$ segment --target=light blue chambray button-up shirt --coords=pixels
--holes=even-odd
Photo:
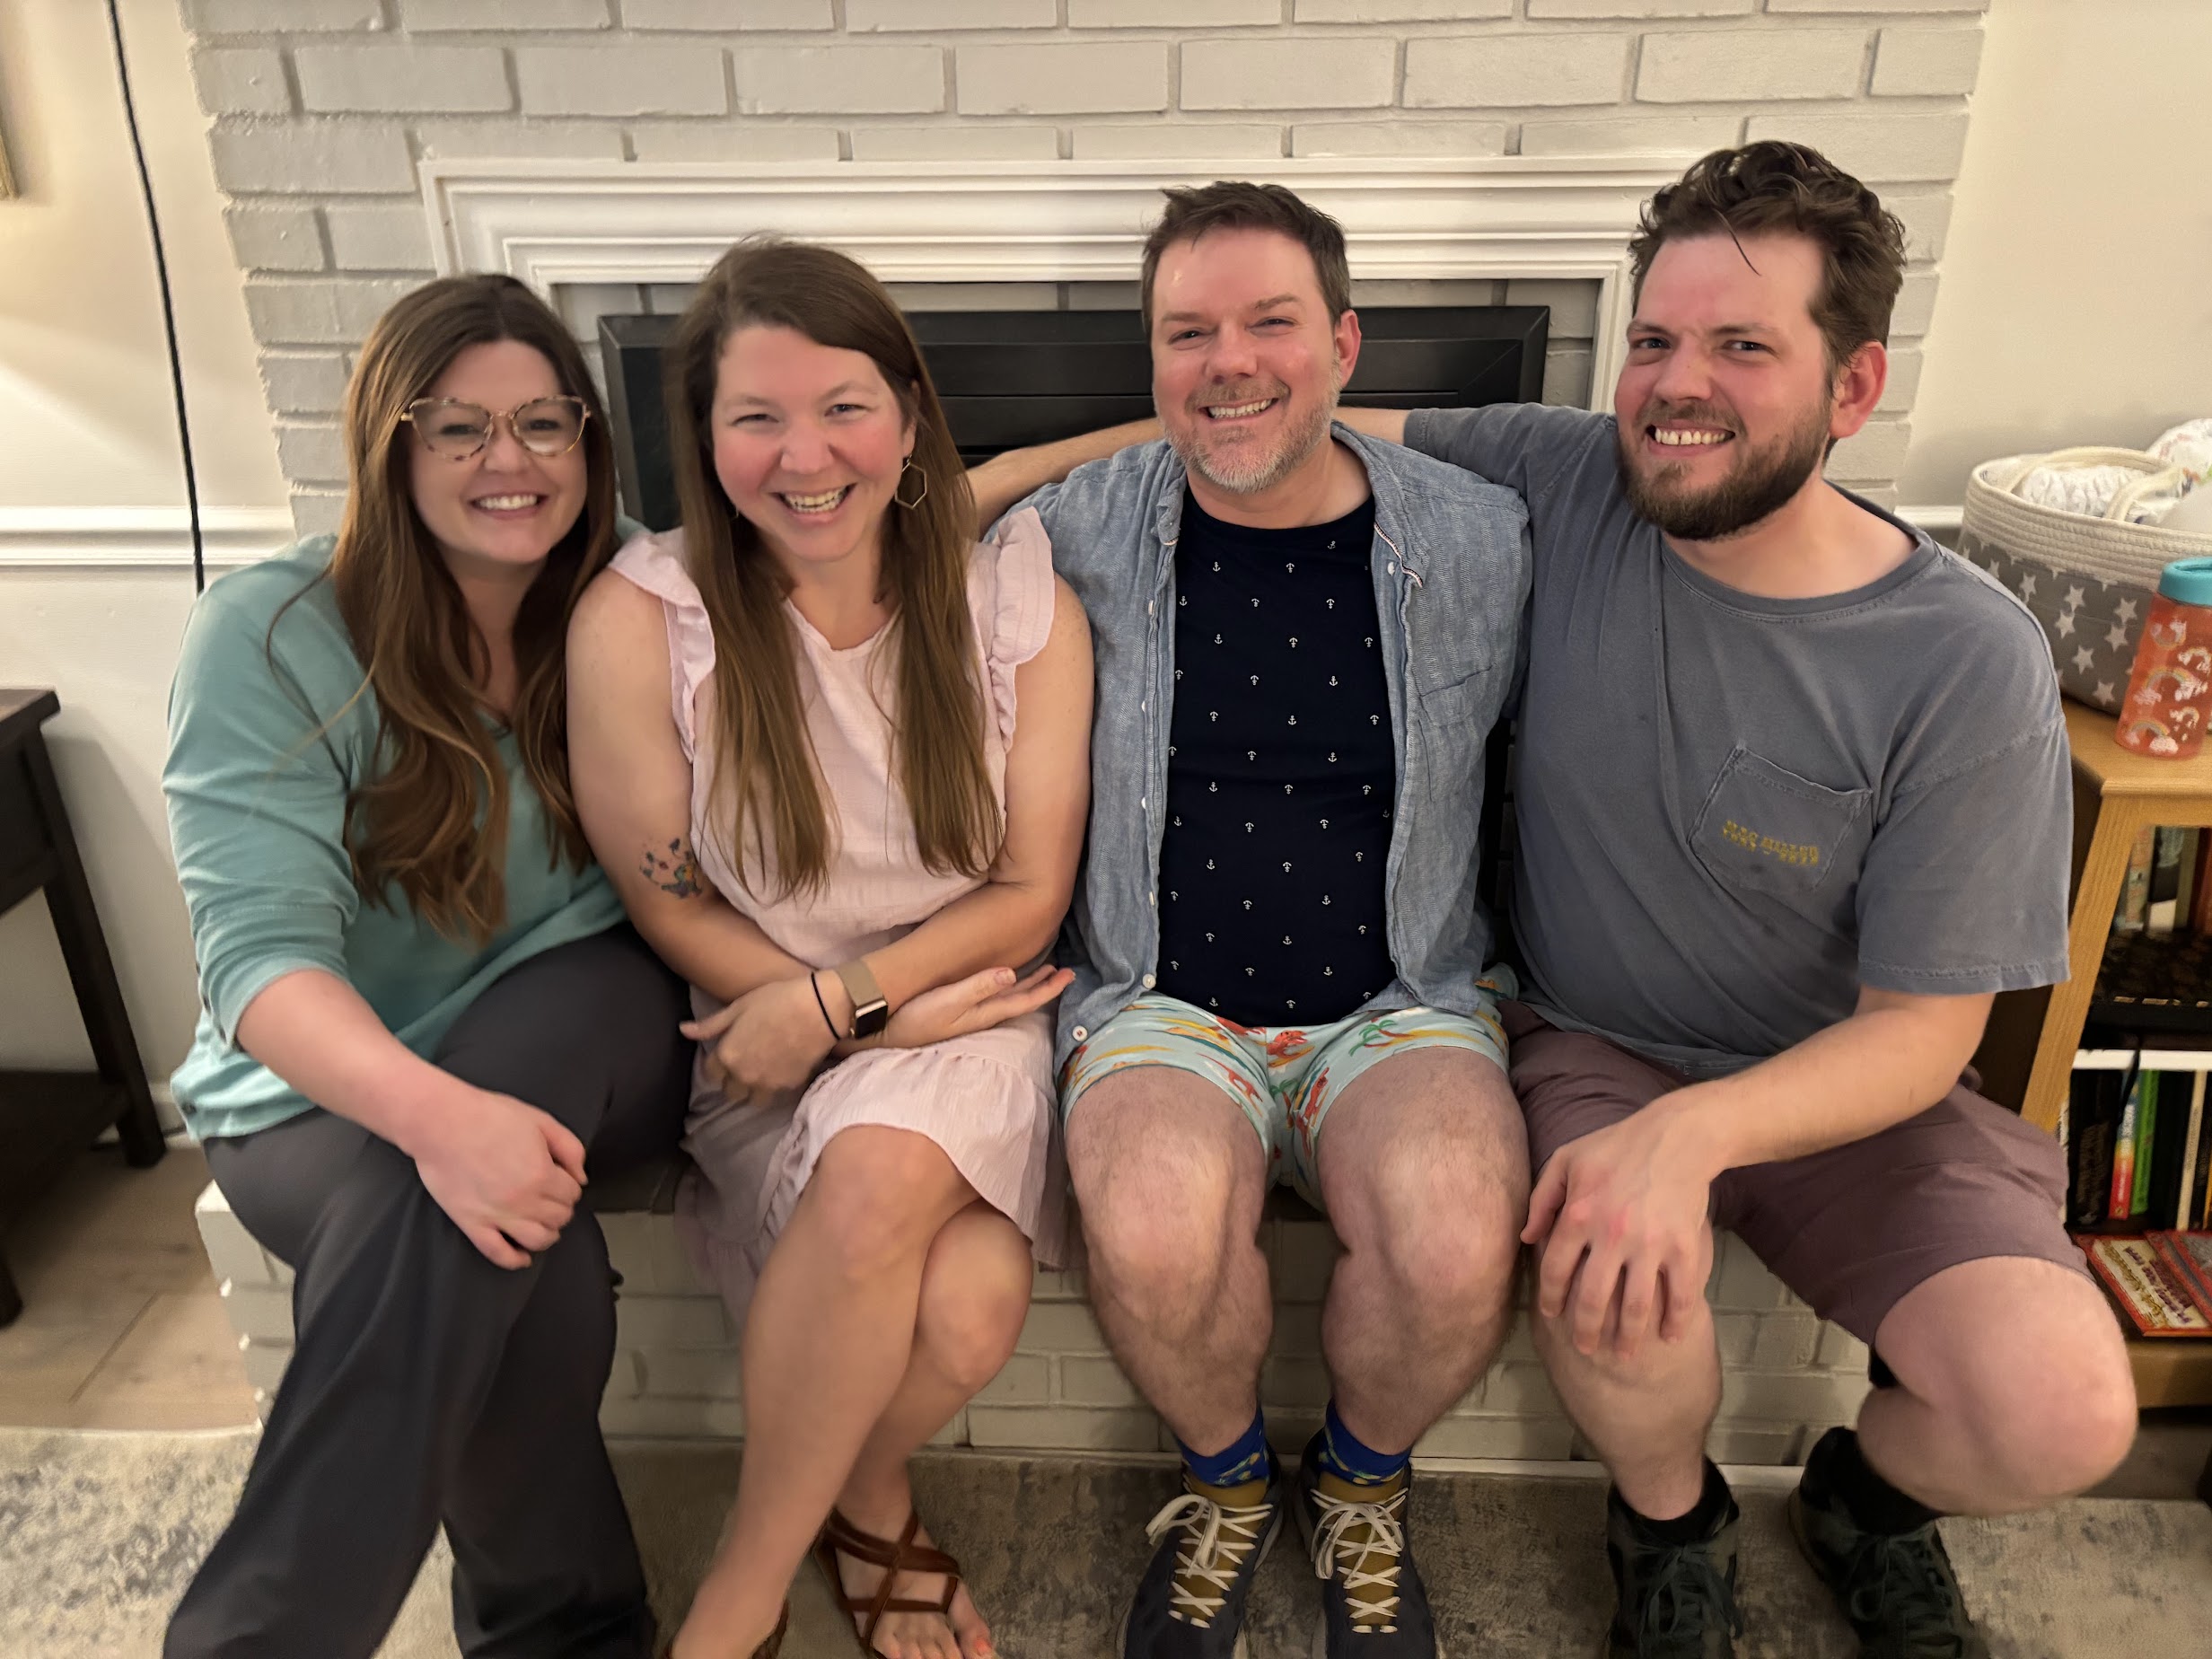
[[[1476,1009],[1493,939],[1491,920],[1477,897],[1486,742],[1512,687],[1530,579],[1527,513],[1520,497],[1463,470],[1335,426],[1334,435],[1365,464],[1376,512],[1372,560],[1397,762],[1397,787],[1384,885],[1389,943],[1398,976],[1366,1009],[1426,1005],[1464,1014]],[[1056,961],[1075,974],[1059,1005],[1058,1059],[1153,985],[1160,938],[1156,889],[1163,834],[1174,663],[1175,560],[1186,480],[1181,461],[1163,440],[1087,465],[1031,497],[1052,540],[1057,567],[1084,603],[1093,634],[1097,688],[1092,747],[1093,790],[1086,852]]]

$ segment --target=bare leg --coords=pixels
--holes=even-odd
[[[791,1581],[873,1426],[898,1391],[912,1353],[924,1261],[939,1230],[976,1196],[944,1154],[924,1136],[870,1125],[846,1130],[830,1142],[759,1280],[743,1336],[743,1382],[747,1419],[745,1460],[730,1526],[675,1642],[676,1659],[724,1659],[749,1655],[772,1631]]]
[[[1878,1348],[1900,1383],[1869,1395],[1858,1425],[1862,1453],[1883,1479],[1931,1508],[1945,1513],[1994,1514],[2037,1507],[2086,1488],[2111,1472],[2126,1453],[2136,1426],[2136,1400],[2123,1342],[2113,1316],[2090,1282],[2041,1259],[1997,1257],[1969,1261],[1945,1269],[1909,1292],[1885,1316],[1876,1334]]]
[[[1502,1069],[1479,1055],[1430,1049],[1391,1058],[1358,1077],[1328,1113],[1319,1143],[1319,1173],[1330,1220],[1347,1251],[1335,1266],[1323,1317],[1323,1346],[1343,1423],[1364,1443],[1380,1452],[1402,1452],[1463,1395],[1487,1367],[1505,1336],[1530,1186],[1523,1119]]]
[[[1713,1246],[1709,1226],[1703,1233],[1698,1293],[1692,1299],[1685,1329],[1676,1340],[1647,1339],[1632,1358],[1623,1361],[1610,1347],[1619,1312],[1617,1295],[1596,1354],[1584,1356],[1574,1347],[1569,1319],[1548,1320],[1532,1312],[1533,1341],[1569,1415],[1604,1462],[1625,1504],[1651,1521],[1678,1518],[1695,1507],[1704,1488],[1704,1444],[1719,1403],[1720,1367],[1710,1312],[1702,1294],[1703,1273],[1709,1272]],[[1570,1284],[1568,1306],[1579,1288],[1579,1273]]]
[[[1030,1242],[1007,1217],[979,1200],[945,1224],[930,1247],[923,1274],[913,1351],[898,1391],[875,1424],[838,1498],[838,1508],[863,1532],[895,1539],[915,1505],[908,1472],[909,1458],[1002,1368],[1019,1339],[1033,1279]],[[946,1619],[929,1614],[888,1613],[876,1628],[873,1646],[891,1659],[985,1659],[993,1650],[989,1630],[962,1585]],[[839,1558],[847,1593],[869,1596],[881,1584],[878,1569]],[[935,1576],[902,1575],[893,1593],[897,1599],[933,1600],[942,1593],[943,1581]],[[916,1541],[932,1543],[926,1527]]]
[[[1245,1116],[1222,1090],[1199,1077],[1168,1067],[1143,1066],[1113,1073],[1086,1090],[1068,1119],[1068,1162],[1084,1222],[1093,1304],[1111,1348],[1133,1381],[1181,1440],[1201,1453],[1224,1450],[1246,1431],[1258,1410],[1258,1378],[1273,1318],[1268,1268],[1256,1240],[1267,1182],[1267,1152]]]

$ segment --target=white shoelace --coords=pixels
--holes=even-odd
[[[1185,1491],[1166,1504],[1146,1525],[1147,1540],[1154,1543],[1178,1525],[1185,1528],[1185,1540],[1178,1554],[1169,1611],[1172,1618],[1204,1629],[1222,1610],[1239,1571],[1263,1535],[1273,1507],[1265,1504],[1245,1508],[1226,1508],[1199,1494]],[[1189,1587],[1194,1584],[1208,1587],[1197,1590]]]
[[[1312,1496],[1322,1515],[1312,1541],[1312,1562],[1317,1578],[1330,1579],[1341,1565],[1343,1584],[1352,1625],[1374,1633],[1396,1634],[1399,1564],[1404,1550],[1404,1532],[1397,1514],[1406,1503],[1410,1486],[1403,1486],[1383,1503],[1339,1500],[1317,1490]],[[1365,1540],[1347,1542],[1344,1534],[1352,1528],[1363,1525],[1370,1529]],[[1382,1571],[1363,1571],[1362,1564],[1373,1555],[1386,1558]]]

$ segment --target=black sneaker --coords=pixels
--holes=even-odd
[[[1667,1545],[1648,1540],[1616,1491],[1608,1501],[1607,1549],[1619,1597],[1604,1652],[1608,1659],[1734,1659],[1734,1637],[1743,1632],[1735,1601],[1737,1505],[1730,1497],[1725,1519],[1709,1538],[1685,1545]]]
[[[1147,1524],[1147,1537],[1160,1545],[1143,1575],[1121,1632],[1122,1659],[1247,1659],[1248,1645],[1242,1625],[1251,1584],[1282,1523],[1288,1496],[1281,1470],[1270,1456],[1267,1478],[1233,1488],[1206,1488],[1184,1471],[1184,1490],[1162,1508]]]
[[[1861,1659],[1989,1659],[1989,1647],[1968,1615],[1955,1575],[1934,1523],[1903,1534],[1870,1533],[1860,1529],[1839,1503],[1808,1500],[1802,1486],[1791,1494],[1787,1507],[1791,1528],[1803,1553],[1831,1591],[1859,1638]]]
[[[1385,1485],[1362,1488],[1324,1473],[1319,1465],[1322,1437],[1317,1435],[1303,1454],[1296,1514],[1315,1576],[1324,1581],[1323,1612],[1312,1644],[1312,1659],[1442,1659],[1428,1602],[1409,1544],[1410,1468]]]

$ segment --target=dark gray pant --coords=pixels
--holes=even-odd
[[[641,1567],[596,1419],[614,1348],[613,1280],[600,1227],[582,1206],[553,1247],[517,1271],[483,1259],[431,1198],[405,1154],[350,1121],[318,1110],[253,1135],[207,1143],[210,1171],[247,1229],[293,1268],[296,1346],[233,1517],[185,1593],[168,1629],[163,1659],[368,1659],[391,1625],[442,1522],[454,1552],[453,1604],[461,1648],[474,1659],[642,1659],[655,1635]],[[674,1147],[685,1112],[689,1047],[676,1028],[689,1012],[682,987],[627,926],[547,952],[497,979],[459,1017],[434,1058],[456,1077],[540,1106],[580,1136],[595,1180]]]

